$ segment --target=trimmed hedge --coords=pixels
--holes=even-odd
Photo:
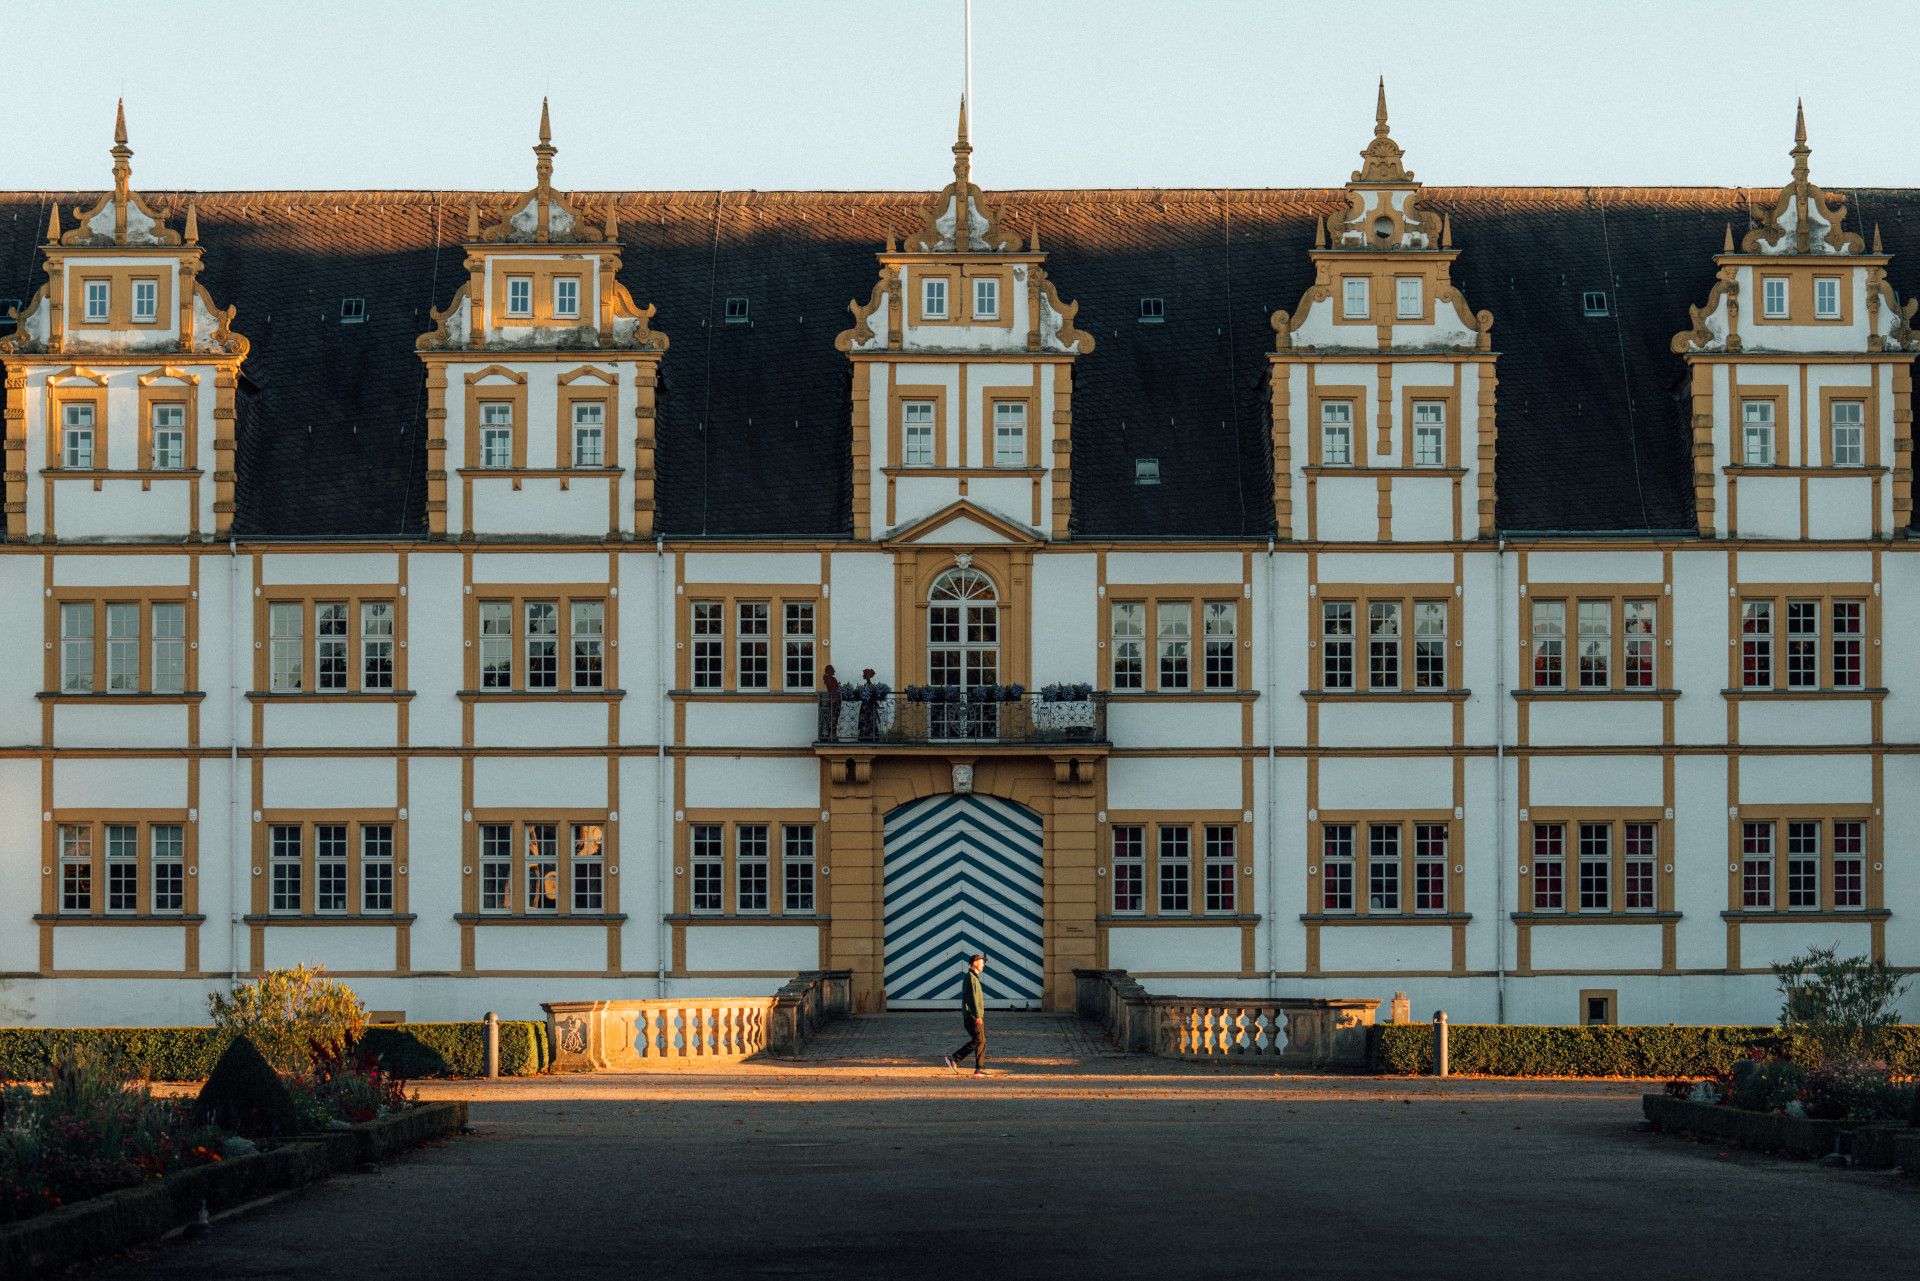
[[[202,1080],[209,1074],[227,1044],[224,1034],[211,1027],[88,1028],[0,1027],[0,1080],[45,1080],[54,1059],[82,1045],[101,1051],[125,1065],[132,1074],[151,1080]],[[417,1076],[479,1076],[483,1069],[485,1025],[477,1023],[419,1023],[369,1028],[365,1040],[392,1067]],[[543,1071],[550,1062],[545,1022],[502,1021],[500,1025],[500,1074],[525,1075]]]
[[[1574,1026],[1459,1025],[1449,1028],[1449,1068],[1456,1073],[1501,1076],[1612,1076],[1641,1078],[1710,1077],[1730,1072],[1733,1062],[1750,1056],[1754,1050],[1776,1054],[1783,1045],[1776,1027]],[[1432,1071],[1432,1030],[1429,1024],[1385,1024],[1372,1028],[1368,1058],[1373,1071],[1385,1074],[1425,1075]],[[1920,1025],[1904,1025],[1889,1029],[1886,1058],[1898,1074],[1920,1073]]]

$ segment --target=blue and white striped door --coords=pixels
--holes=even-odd
[[[1043,825],[1040,816],[1013,801],[978,795],[936,795],[903,805],[888,815],[884,825],[884,979],[889,1008],[957,1007],[963,959],[979,952],[989,961],[981,984],[990,1006],[1002,1007],[1038,1005],[1043,990]]]

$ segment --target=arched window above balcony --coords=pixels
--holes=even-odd
[[[931,684],[959,686],[964,689],[999,683],[999,597],[992,581],[979,570],[963,567],[949,570],[934,581],[929,594],[928,629],[928,679]]]

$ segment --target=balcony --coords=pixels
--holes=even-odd
[[[837,694],[820,694],[817,745],[938,746],[1023,746],[1054,747],[1108,744],[1106,693],[1093,692],[1077,698],[1049,699],[1039,694],[1025,694],[1013,699],[978,699],[963,695],[953,701],[917,701],[898,694],[872,702],[859,701],[851,686]]]

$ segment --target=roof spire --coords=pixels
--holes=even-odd
[[[1379,79],[1377,97],[1375,135],[1378,139],[1389,137],[1388,110],[1384,87],[1384,74]]]
[[[1795,145],[1790,152],[1794,159],[1793,177],[1797,183],[1804,183],[1808,177],[1808,158],[1811,150],[1807,145],[1807,137],[1802,100],[1796,99]]]
[[[1374,138],[1361,153],[1363,168],[1353,172],[1350,182],[1411,182],[1414,175],[1403,166],[1403,149],[1391,138],[1384,86],[1384,75],[1378,82]]]
[[[964,93],[960,100],[957,139],[952,149],[954,154],[955,228],[954,245],[956,250],[963,252],[971,249],[972,239],[970,161],[972,150],[968,134],[967,102]]]
[[[536,154],[536,241],[544,243],[550,238],[550,204],[552,200],[551,178],[553,166],[553,157],[558,152],[551,142],[548,100],[543,95],[539,132],[539,141],[533,148]]]
[[[125,244],[130,196],[129,184],[133,151],[127,144],[127,134],[124,112],[124,99],[119,99],[116,106],[115,144],[111,151],[114,160],[113,169],[115,192],[114,240],[118,243]]]
[[[188,244],[198,244],[199,236],[197,218],[197,206],[194,198],[190,196],[184,223],[184,241]]]

